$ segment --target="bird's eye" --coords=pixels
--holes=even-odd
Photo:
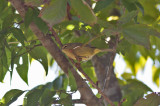
[[[65,45],[61,48],[64,49],[68,46],[66,45]]]

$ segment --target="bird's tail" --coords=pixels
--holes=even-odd
[[[113,49],[100,49],[100,52],[115,52],[115,50]]]
[[[114,52],[116,50],[112,49],[95,49],[94,51],[94,55],[100,52]]]

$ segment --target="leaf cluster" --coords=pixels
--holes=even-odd
[[[154,63],[153,65],[153,80],[156,85],[159,86],[160,65],[159,66],[160,54],[159,52],[160,48],[160,28],[159,24],[160,20],[159,17],[160,13],[155,6],[160,2],[156,0],[97,0],[99,1],[91,0],[24,0],[25,5],[28,6],[24,19],[22,18],[7,0],[0,0],[0,70],[0,82],[3,82],[5,75],[9,70],[12,79],[13,69],[15,68],[22,79],[28,84],[28,68],[33,59],[39,61],[43,66],[46,72],[46,76],[48,73],[48,66],[53,65],[54,59],[49,54],[48,52],[41,44],[29,27],[32,22],[36,24],[43,34],[51,34],[50,27],[55,31],[63,44],[74,42],[85,43],[97,36],[101,36],[91,42],[90,45],[100,48],[106,48],[110,47],[116,36],[120,36],[120,38],[117,49],[117,53],[123,56],[127,66],[131,69],[131,73],[123,73],[123,79],[120,83],[124,92],[123,96],[129,100],[122,105],[132,105],[148,91],[152,91],[147,86],[137,80],[133,80],[139,70],[143,70],[148,58],[151,58]],[[25,92],[27,92],[24,100],[24,105],[29,105],[34,106],[39,104],[46,105],[53,103],[53,101],[59,100],[59,104],[72,105],[71,99],[72,101],[71,95],[66,92],[66,88],[68,84],[68,80],[63,74],[52,82],[46,83],[48,84],[38,86],[29,91],[23,91],[15,89],[8,92],[1,100],[1,104],[9,105]],[[97,81],[96,75],[90,60],[87,63],[82,63],[82,67],[90,78],[95,82]],[[77,90],[74,80],[74,77],[69,73],[70,79],[69,79],[71,91]],[[143,104],[144,99],[142,102],[137,102],[137,104]],[[58,95],[60,99],[55,98],[55,95]],[[110,41],[106,40],[110,37]],[[97,55],[103,55],[102,53]],[[151,99],[154,96],[150,96]]]
[[[15,101],[16,101],[18,97],[25,93],[25,95],[23,103],[24,106],[34,106],[36,105],[49,106],[54,103],[55,104],[63,104],[69,106],[71,106],[73,104],[72,101],[72,94],[77,90],[75,81],[73,76],[72,73],[70,73],[68,79],[65,75],[61,75],[56,78],[56,79],[51,82],[49,82],[43,85],[39,85],[30,90],[22,91],[23,90],[13,89],[11,90],[6,93],[0,101],[0,105],[3,106],[9,105]],[[71,90],[67,90],[67,86],[70,86]]]

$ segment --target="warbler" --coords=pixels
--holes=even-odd
[[[93,47],[89,45],[85,45],[81,43],[69,43],[64,45],[63,45],[62,49],[62,53],[63,51],[69,58],[80,61],[85,61],[89,60],[95,55],[100,52],[105,52],[105,51],[109,52],[113,52],[115,50],[111,49],[99,49],[95,47]]]

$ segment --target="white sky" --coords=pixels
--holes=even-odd
[[[19,77],[18,73],[14,70],[13,75],[13,77],[10,85],[10,76],[8,72],[6,75],[4,81],[4,83],[0,83],[0,99],[2,98],[5,93],[11,89],[14,89],[27,90],[31,89],[36,86],[42,84],[44,84],[49,81],[53,81],[58,75],[58,71],[59,69],[57,65],[58,64],[54,64],[49,70],[48,76],[46,78],[45,76],[45,72],[42,66],[39,62],[35,61],[34,60],[29,68],[28,77],[29,81],[29,86]],[[139,71],[136,77],[139,80],[143,82],[148,86],[155,92],[160,92],[160,88],[157,87],[152,81],[152,65],[153,63],[151,59],[148,59],[146,65],[146,66],[143,72],[141,71]],[[117,55],[115,59],[116,66],[115,67],[115,71],[118,76],[120,76],[126,69],[126,65],[123,59],[120,55]],[[19,105],[23,103],[23,96],[26,94],[23,94],[18,100],[11,105],[12,106],[14,106]],[[75,99],[78,99],[80,97],[79,94],[80,93],[77,93],[73,95],[74,100]],[[94,89],[94,93],[97,93],[96,89],[95,91]],[[84,105],[80,105],[78,106],[83,106]],[[79,105],[75,105],[77,106]],[[128,73],[128,70],[127,71]]]

